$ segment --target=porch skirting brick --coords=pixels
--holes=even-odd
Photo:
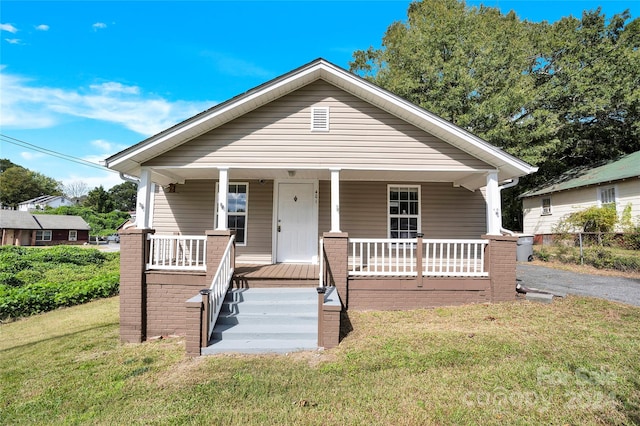
[[[349,309],[358,310],[402,310],[466,304],[471,303],[482,303],[490,301],[491,287],[489,278],[467,279],[452,279],[444,278],[432,279],[425,277],[423,281],[423,287],[416,287],[416,279],[403,279],[399,278],[383,279],[349,279]]]
[[[187,309],[184,302],[196,295],[203,288],[207,287],[205,273],[165,272],[146,272],[147,294],[147,319],[146,323],[147,337],[174,335],[185,335],[187,331]]]

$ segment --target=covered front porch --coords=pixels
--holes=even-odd
[[[306,288],[319,291],[316,311],[318,316],[318,346],[329,347],[337,345],[340,331],[340,312],[346,309],[406,309],[466,303],[477,303],[515,299],[515,237],[488,236],[475,240],[439,240],[418,238],[402,239],[365,239],[351,238],[345,233],[324,233],[318,244],[318,264],[236,264],[234,232],[210,230],[205,236],[155,235],[154,231],[131,228],[120,234],[123,265],[121,280],[121,334],[123,341],[141,341],[157,335],[184,334],[187,338],[187,352],[196,355],[209,344],[225,299],[230,290],[271,287],[282,289]]]

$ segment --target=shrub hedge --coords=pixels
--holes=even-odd
[[[119,290],[119,253],[103,253],[96,249],[79,247],[59,246],[48,248],[36,248],[4,246],[0,248],[0,321],[44,312],[61,307],[76,305],[100,298],[116,295]]]

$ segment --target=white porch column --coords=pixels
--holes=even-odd
[[[217,195],[218,204],[217,208],[218,210],[217,219],[216,230],[227,230],[228,221],[227,220],[227,213],[228,191],[229,182],[228,177],[228,168],[222,166],[219,170],[218,197]]]
[[[486,209],[487,231],[487,235],[501,235],[502,220],[501,215],[501,202],[500,191],[498,187],[498,172],[491,172],[487,174],[486,195]]]
[[[340,169],[330,169],[331,173],[331,227],[330,232],[334,232],[338,233],[341,232],[340,227]]]
[[[137,190],[136,217],[136,227],[140,229],[150,229],[151,207],[151,194],[152,190],[151,171],[148,167],[142,167]]]

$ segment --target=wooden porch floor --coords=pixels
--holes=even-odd
[[[298,286],[317,285],[319,277],[319,266],[310,264],[296,264],[283,263],[279,264],[266,265],[250,264],[236,264],[234,275],[236,283],[238,287],[251,287],[253,283],[271,286]]]

